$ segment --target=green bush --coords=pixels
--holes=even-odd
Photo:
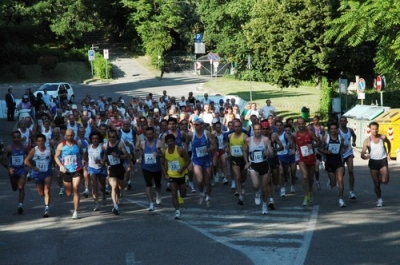
[[[56,56],[47,55],[39,57],[38,62],[38,63],[41,68],[42,73],[45,73],[55,69],[57,65],[58,61],[58,59]]]
[[[23,70],[22,65],[19,61],[13,61],[10,65],[10,69],[9,67],[10,72],[16,75],[17,79],[23,79],[25,75],[25,71]]]
[[[334,91],[333,87],[329,85],[329,84],[326,78],[322,78],[322,82],[320,106],[319,112],[321,120],[327,119],[328,118],[331,111],[332,99],[332,98]]]
[[[94,77],[95,76],[104,79],[106,78],[111,79],[112,79],[112,65],[108,60],[106,61],[103,56],[101,53],[97,52],[95,54],[95,59],[93,62]],[[106,72],[106,63],[107,61],[107,75]]]

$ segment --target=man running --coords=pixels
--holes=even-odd
[[[368,165],[370,169],[371,174],[374,185],[374,189],[378,199],[376,206],[381,207],[383,206],[383,202],[380,185],[389,183],[389,177],[388,160],[390,160],[391,143],[386,136],[379,134],[379,124],[376,122],[371,122],[369,125],[371,132],[370,136],[364,140],[363,147],[361,153],[361,159],[369,159]],[[385,142],[387,146],[387,150],[385,147]]]
[[[44,197],[44,201],[45,207],[43,217],[45,218],[49,217],[49,205],[51,197],[50,188],[51,188],[52,176],[53,174],[52,167],[54,155],[54,151],[48,146],[46,146],[46,136],[42,134],[38,134],[36,137],[36,142],[37,146],[31,149],[24,161],[26,166],[32,169],[31,174],[33,179],[35,180],[36,186],[39,196]]]

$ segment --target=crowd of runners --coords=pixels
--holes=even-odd
[[[266,100],[266,105],[259,109],[255,103],[249,103],[242,111],[233,98],[225,97],[213,102],[206,92],[202,98],[195,98],[192,92],[178,99],[163,92],[162,97],[156,98],[150,93],[143,99],[136,97],[128,99],[107,97],[103,94],[95,97],[87,93],[83,100],[76,104],[69,104],[61,94],[57,99],[49,97],[46,91],[35,99],[28,90],[17,109],[29,109],[31,114],[18,119],[18,128],[12,132],[12,142],[5,147],[1,163],[8,170],[12,189],[19,192],[17,212],[23,215],[24,189],[26,180],[35,180],[38,194],[44,198],[44,217],[50,217],[51,183],[54,175],[59,187],[59,195],[73,195],[73,219],[77,219],[81,195],[87,198],[91,195],[94,201],[93,210],[98,212],[99,204],[107,205],[107,194],[111,196],[112,205],[111,212],[120,215],[119,205],[123,192],[132,189],[132,179],[140,168],[146,184],[145,190],[149,204],[148,211],[154,211],[161,202],[161,191],[164,178],[166,189],[171,192],[175,219],[181,219],[180,205],[188,192],[199,194],[198,203],[211,207],[213,186],[218,182],[231,187],[239,205],[244,205],[244,186],[247,178],[251,178],[251,185],[254,192],[254,203],[261,206],[261,213],[266,214],[275,208],[274,193],[283,198],[288,192],[296,193],[296,181],[301,178],[304,196],[302,206],[309,206],[313,201],[313,188],[321,189],[320,172],[324,168],[328,175],[327,189],[338,189],[338,206],[346,207],[343,181],[346,164],[349,183],[349,199],[356,199],[353,163],[356,136],[344,117],[329,120],[326,129],[320,124],[319,117],[314,117],[311,123],[307,125],[304,119],[282,119],[270,100]],[[380,185],[389,181],[388,164],[390,149],[390,141],[378,132],[379,125],[373,121],[370,125],[371,136],[365,139],[361,154],[362,159],[368,159],[375,192],[378,199],[376,206],[383,206]]]

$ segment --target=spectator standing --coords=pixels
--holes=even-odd
[[[12,88],[10,88],[9,87],[8,92],[5,96],[5,98],[7,109],[7,121],[14,121],[14,116],[16,105],[15,98],[12,92]]]

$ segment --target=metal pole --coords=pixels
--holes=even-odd
[[[210,60],[210,74],[211,82],[212,82],[213,68],[212,60]]]
[[[106,79],[108,79],[108,64],[107,66],[108,62],[107,64],[107,59],[105,60],[106,62]]]
[[[91,67],[92,79],[94,76],[93,65],[93,61],[89,61],[91,62]]]
[[[380,93],[381,106],[383,106],[383,93],[381,90]]]

